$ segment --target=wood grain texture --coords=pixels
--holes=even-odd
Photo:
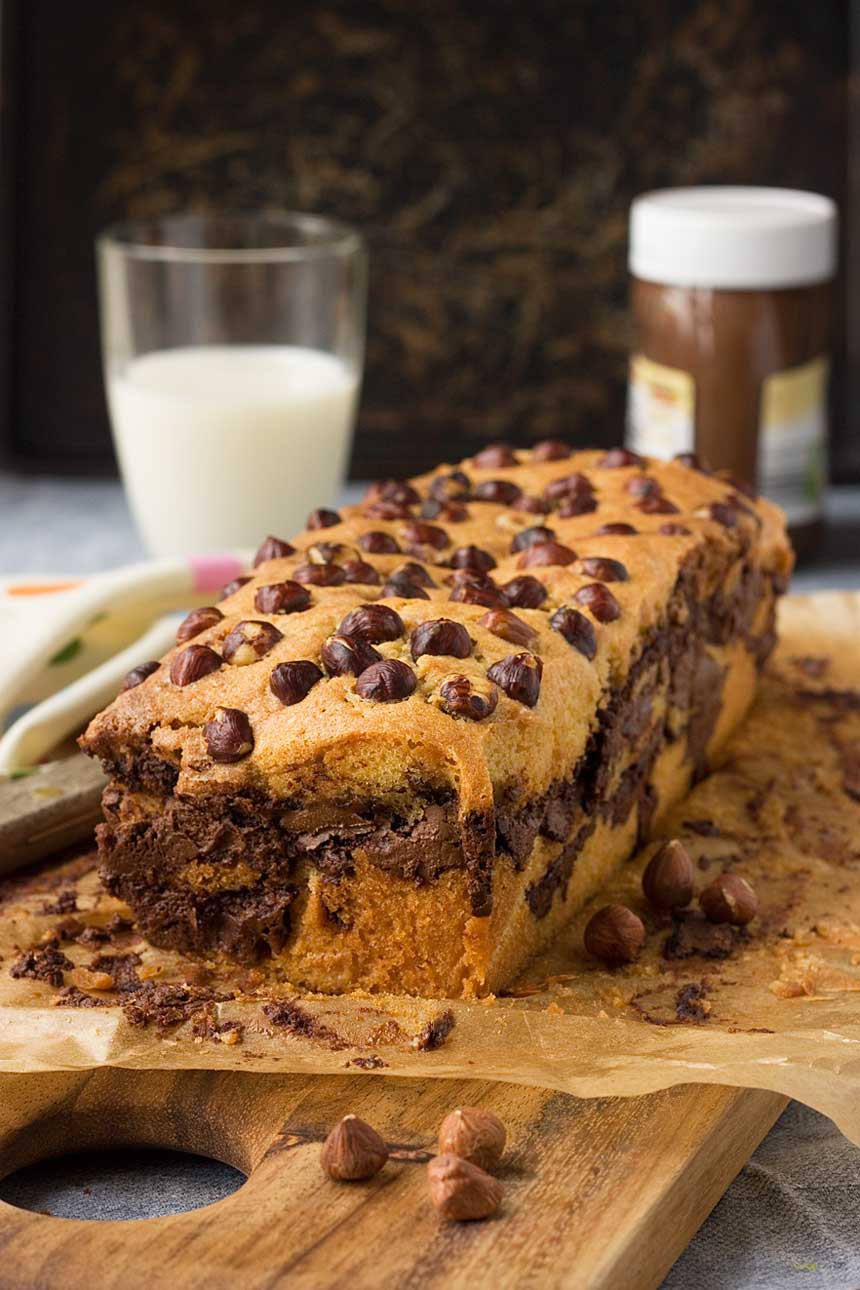
[[[87,1073],[0,1077],[0,1172],[5,1175],[35,1160],[79,1149],[148,1145],[190,1151],[224,1160],[249,1175],[234,1195],[202,1209],[163,1218],[99,1224],[35,1214],[0,1204],[0,1282],[5,1290],[32,1290],[37,1287],[91,1290],[95,1273],[100,1290],[260,1288],[285,1285],[316,1290],[348,1284],[354,1290],[383,1286],[442,1287],[446,1290],[569,1287],[579,1290],[640,1290],[656,1286],[785,1105],[786,1099],[771,1093],[713,1087],[679,1088],[640,1099],[584,1101],[537,1089],[475,1081],[279,1077],[203,1072],[138,1072],[105,1068]],[[458,1226],[440,1223],[428,1199],[424,1168],[445,1112],[462,1103],[478,1103],[496,1112],[508,1126],[509,1145],[500,1174],[506,1191],[503,1209],[492,1221]],[[377,1127],[392,1146],[392,1158],[379,1176],[366,1183],[336,1184],[319,1167],[319,1144],[335,1120],[350,1111]]]

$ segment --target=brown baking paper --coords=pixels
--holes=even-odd
[[[714,1083],[770,1089],[797,1098],[830,1116],[853,1141],[860,1142],[860,598],[845,593],[788,599],[782,613],[782,641],[745,728],[729,743],[720,767],[675,810],[662,832],[685,840],[703,886],[729,865],[753,883],[761,913],[747,932],[706,924],[694,906],[680,921],[650,912],[641,894],[641,871],[657,844],[650,844],[505,996],[476,1003],[373,996],[319,997],[221,966],[210,971],[178,955],[152,949],[130,928],[110,920],[129,911],[100,891],[91,855],[6,882],[0,914],[0,1071],[19,1072],[88,1068],[104,1064],[141,1068],[203,1068],[253,1071],[489,1078],[546,1086],[583,1097],[642,1094],[681,1083]],[[594,908],[613,899],[639,912],[649,930],[647,946],[636,965],[613,971],[601,969],[582,950],[582,927]],[[20,956],[35,945],[36,962],[50,972],[50,933],[60,927],[59,951],[72,966],[54,964],[58,985],[11,974],[33,961]],[[107,962],[118,988],[107,992],[74,986],[79,966],[104,971],[99,955],[121,956]],[[106,1000],[109,1006],[69,1006]]]

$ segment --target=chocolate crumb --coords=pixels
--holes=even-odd
[[[694,833],[701,836],[710,837],[722,836],[720,828],[714,821],[707,819],[682,820],[682,828],[687,831]]]
[[[829,666],[829,660],[825,657],[803,656],[790,657],[789,662],[806,676],[812,679],[820,679],[825,673]]]
[[[55,1001],[56,1006],[80,1008],[108,1007],[112,1005],[108,1000],[85,993],[76,986],[71,985],[62,989]]]
[[[703,1005],[707,992],[704,982],[698,984],[691,983],[681,988],[676,995],[675,1004],[676,1016],[679,1022],[684,1023],[701,1024],[707,1021],[708,1015]]]
[[[697,911],[688,911],[678,920],[674,929],[666,939],[663,949],[664,958],[675,961],[698,957],[714,960],[726,959],[732,955],[744,938],[744,933],[730,924],[711,924]]]
[[[60,915],[73,913],[77,911],[77,896],[74,889],[66,889],[57,895],[53,901],[45,902],[40,911],[43,915]]]
[[[126,954],[101,954],[95,957],[88,966],[93,971],[106,973],[111,976],[114,982],[114,988],[121,993],[131,993],[139,990],[143,984],[137,974],[136,968],[141,964],[141,957],[135,953]]]
[[[442,1046],[451,1032],[455,1024],[455,1018],[452,1009],[446,1009],[430,1020],[411,1041],[411,1046],[420,1051],[432,1051]]]
[[[349,1046],[338,1034],[303,1008],[294,999],[271,1003],[263,1006],[263,1013],[274,1025],[287,1030],[295,1035],[324,1043],[333,1051],[339,1051]]]
[[[24,953],[9,969],[12,978],[27,978],[44,982],[57,987],[63,985],[63,971],[72,969],[73,964],[59,948],[58,940],[51,940],[41,947],[32,948]]]
[[[53,929],[56,936],[62,941],[73,941],[77,940],[84,930],[84,926],[78,919],[71,917],[67,917],[60,920]]]
[[[364,1057],[357,1057],[349,1060],[345,1063],[345,1067],[356,1067],[362,1069],[375,1069],[386,1068],[388,1064],[384,1062],[381,1058],[375,1055]]]
[[[146,982],[123,1002],[123,1010],[126,1018],[131,1025],[145,1027],[153,1023],[159,1032],[163,1033],[187,1021],[210,1003],[228,1001],[232,996],[179,984]]]
[[[110,940],[110,936],[106,929],[102,927],[92,926],[86,926],[76,938],[78,944],[88,947],[94,947],[102,945],[106,943]]]

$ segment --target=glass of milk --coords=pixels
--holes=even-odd
[[[367,269],[364,241],[353,229],[326,218],[281,212],[189,214],[135,221],[110,228],[96,241],[105,378],[114,441],[128,498],[143,539],[152,555],[173,556],[256,546],[268,532],[285,538],[302,527],[311,508],[335,502],[347,468],[363,363]]]

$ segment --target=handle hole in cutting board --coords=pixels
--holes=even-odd
[[[17,1208],[64,1218],[99,1220],[123,1220],[157,1217],[189,1211],[217,1202],[236,1192],[247,1179],[239,1169],[209,1157],[169,1150],[132,1146],[121,1149],[77,1152],[41,1160],[23,1167],[0,1181],[0,1200]]]

